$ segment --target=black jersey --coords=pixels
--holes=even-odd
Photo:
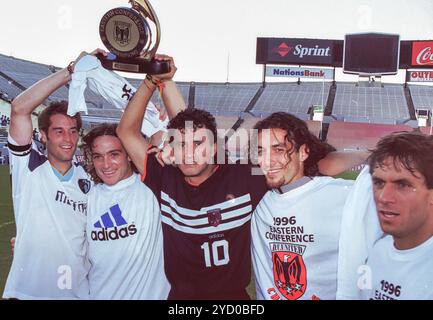
[[[181,171],[173,166],[160,167],[154,156],[148,156],[145,182],[152,190],[159,200],[161,208],[164,242],[165,271],[172,288],[169,297],[171,299],[248,299],[245,289],[249,283],[251,274],[250,229],[251,214],[267,190],[263,175],[253,175],[251,165],[231,164],[221,165],[207,180],[197,187],[192,186],[186,182]]]

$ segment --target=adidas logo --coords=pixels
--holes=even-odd
[[[135,224],[128,225],[126,221],[122,215],[122,213],[118,204],[110,207],[109,212],[104,213],[98,221],[94,223],[94,227],[101,230],[96,230],[92,231],[91,236],[92,241],[103,241],[116,240],[121,238],[125,238],[134,235],[137,231]]]

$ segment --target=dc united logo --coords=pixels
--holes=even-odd
[[[211,226],[216,227],[221,223],[222,218],[220,209],[212,209],[214,210],[209,210],[207,213],[208,221]]]
[[[297,300],[305,293],[307,285],[307,279],[306,268],[303,260],[302,255],[305,250],[305,246],[292,245],[288,245],[293,248],[296,247],[296,250],[284,251],[274,251],[272,254],[274,282],[280,293],[288,300]]]
[[[79,187],[84,194],[87,194],[90,190],[91,186],[91,182],[89,180],[85,179],[79,179],[78,182]]]

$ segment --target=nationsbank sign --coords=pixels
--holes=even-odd
[[[318,65],[331,66],[333,62],[333,40],[309,39],[283,38],[257,38],[257,51],[256,62],[260,64],[281,63],[285,64],[314,65]]]
[[[266,66],[266,77],[287,77],[302,78],[325,79],[333,79],[334,72],[333,69],[317,68],[290,67],[276,67]]]

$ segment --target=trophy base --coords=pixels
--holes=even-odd
[[[107,57],[106,57],[101,54],[95,56],[100,60],[103,67],[110,70],[135,73],[143,73],[152,75],[168,73],[170,70],[169,62],[165,61],[161,61],[153,59],[149,60],[146,60],[142,58],[125,58],[119,57],[111,53],[109,53]]]

